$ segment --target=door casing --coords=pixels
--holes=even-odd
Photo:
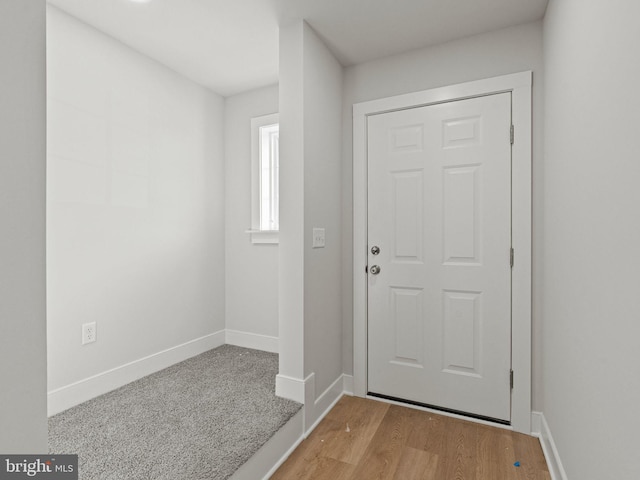
[[[367,393],[367,231],[367,116],[380,113],[505,92],[512,92],[512,119],[514,127],[514,142],[512,146],[512,243],[514,250],[514,262],[512,273],[512,358],[513,379],[511,427],[514,431],[531,434],[531,211],[532,199],[531,190],[532,148],[531,136],[532,118],[531,113],[532,71],[517,73],[359,103],[353,106],[353,293],[353,309],[354,395],[364,397]]]

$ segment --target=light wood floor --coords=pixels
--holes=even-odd
[[[312,433],[293,453],[270,479],[277,480],[498,480],[551,480],[538,439],[506,430],[368,399],[344,396]],[[520,461],[520,467],[513,466],[516,461]]]

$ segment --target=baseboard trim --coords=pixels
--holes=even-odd
[[[307,401],[299,413],[286,425],[246,463],[232,476],[230,480],[252,480],[258,478],[268,480],[287,459],[300,444],[317,426],[344,394],[351,394],[343,387],[352,383],[352,376],[342,374],[316,399],[312,399],[315,392],[315,374],[312,373],[303,381],[279,375],[276,379],[277,385],[279,376],[283,385],[294,390],[302,390],[302,395]],[[278,449],[285,452],[274,463],[272,452]],[[311,417],[315,419],[312,425],[306,428]],[[262,472],[266,470],[272,464],[266,475],[262,476]],[[286,449],[287,444],[291,446]]]
[[[531,433],[533,436],[540,437],[542,425],[542,412],[540,412],[532,411],[531,416]]]
[[[305,403],[305,438],[315,429],[320,422],[335,405],[344,394],[344,375],[340,375],[321,395],[314,399],[315,393],[315,378],[313,373],[308,378],[306,394],[307,403]]]
[[[131,362],[48,392],[47,396],[48,404],[48,416],[51,416],[134,381],[209,350],[225,344],[225,330],[216,332],[167,349]]]
[[[531,416],[532,422],[532,434],[539,438],[543,452],[549,471],[552,480],[569,480],[564,469],[557,449],[545,417],[542,412],[532,412]]]
[[[232,345],[274,353],[279,353],[279,341],[278,337],[275,337],[252,333],[228,329],[226,329],[225,334],[226,343]]]
[[[276,395],[285,398],[304,404],[305,402],[305,380],[302,380],[279,374],[276,377]]]
[[[353,375],[351,375],[343,374],[343,389],[345,394],[352,396],[354,395],[354,380]]]
[[[268,480],[304,439],[303,432],[303,412],[301,409],[277,432],[244,464],[233,474],[230,480],[252,480],[259,479]]]

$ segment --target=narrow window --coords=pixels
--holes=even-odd
[[[278,243],[279,217],[279,132],[278,113],[254,118],[251,122],[252,180],[252,214],[250,234],[252,243]]]
[[[279,149],[279,123],[259,127],[260,157],[259,161],[260,167],[260,230],[265,231],[277,231],[279,228],[279,188],[278,183],[279,175],[278,171]]]

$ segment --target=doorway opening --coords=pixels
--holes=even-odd
[[[510,420],[513,430],[530,434],[531,425],[531,224],[531,71],[361,103],[354,105],[354,246],[354,283],[354,394],[365,397],[370,391],[387,396],[406,398],[407,394],[396,395],[396,385],[382,392],[370,389],[371,376],[369,363],[371,343],[366,340],[371,336],[372,317],[375,313],[369,301],[372,261],[369,242],[370,220],[369,151],[368,124],[373,117],[392,112],[505,93],[511,98],[511,117],[514,128],[514,141],[511,147],[512,163],[510,175],[510,186],[512,190],[511,211],[511,251],[506,251],[505,260],[509,262],[512,255],[510,309],[512,322],[507,341],[511,358],[503,382],[507,386],[511,409],[509,418],[499,414],[499,420]],[[450,303],[454,307],[460,306],[462,311],[476,308],[474,299],[469,297],[473,289],[463,288],[449,289],[459,291],[456,302]],[[404,311],[411,312],[408,306],[422,304],[409,296],[401,300],[407,300]],[[404,135],[405,141],[397,141],[397,147],[411,147],[411,136]],[[456,406],[434,402],[439,406],[455,410],[467,411]],[[404,334],[410,347],[412,335],[410,329]],[[417,398],[408,398],[419,403],[434,403]],[[471,129],[463,124],[458,133]],[[475,372],[457,372],[471,377]],[[453,397],[463,395],[459,390]],[[496,417],[479,412],[481,416]],[[420,370],[420,366],[413,365],[413,369]],[[388,291],[383,297],[389,300]],[[506,131],[507,139],[512,134]],[[470,118],[467,114],[459,118]]]

